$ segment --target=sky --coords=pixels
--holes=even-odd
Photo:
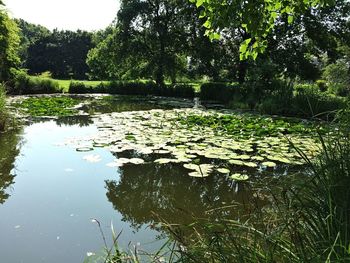
[[[119,6],[119,0],[3,0],[11,16],[15,18],[21,18],[31,23],[43,25],[44,26],[51,30],[56,28],[60,30],[75,30],[80,29],[90,31],[100,30],[105,28],[115,19]]]

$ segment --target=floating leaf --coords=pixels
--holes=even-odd
[[[93,150],[93,148],[89,147],[80,147],[76,149],[76,151],[81,152],[88,152]]]
[[[238,165],[242,165],[240,166],[244,165],[244,162],[239,160],[236,160],[232,159],[234,160],[229,160],[229,163],[231,164]]]
[[[216,170],[220,173],[225,174],[229,174],[230,172],[230,170],[226,168],[219,168]]]
[[[272,168],[276,166],[276,163],[272,162],[263,162],[262,165],[267,167]]]
[[[233,174],[229,177],[233,180],[238,181],[245,181],[249,179],[249,176],[245,174],[235,173],[236,174]]]

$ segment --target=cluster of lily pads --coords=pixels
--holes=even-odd
[[[248,131],[238,131],[232,134],[202,125],[189,125],[182,121],[186,117],[196,115],[206,118],[214,115],[225,115],[216,111],[206,111],[198,109],[176,109],[172,110],[159,110],[124,112],[98,115],[94,117],[94,122],[98,129],[96,134],[83,138],[68,139],[67,144],[73,144],[77,151],[89,151],[97,147],[107,147],[115,156],[125,153],[132,153],[132,158],[116,158],[114,162],[106,164],[111,167],[119,167],[130,164],[136,165],[151,161],[159,165],[178,164],[188,171],[189,176],[196,177],[206,177],[214,173],[226,174],[235,180],[248,180],[248,171],[272,169],[280,165],[303,165],[303,160],[298,152],[291,146],[290,141],[308,157],[312,158],[318,154],[319,150],[318,144],[311,137],[304,134],[291,134],[287,136],[281,133],[276,133],[272,136],[263,136],[253,135]],[[236,118],[244,118],[244,115],[240,115]]]

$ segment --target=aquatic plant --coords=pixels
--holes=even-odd
[[[43,116],[68,116],[75,115],[79,112],[74,107],[80,103],[80,100],[66,96],[60,96],[56,97],[34,97],[28,98],[16,104],[19,108],[24,110],[26,114],[36,117]]]
[[[96,147],[105,147],[115,155],[132,151],[133,155],[131,159],[119,158],[107,165],[111,167],[119,167],[131,164],[137,164],[141,165],[146,162],[153,162],[158,165],[165,165],[172,163],[185,166],[189,176],[198,177],[206,177],[216,173],[223,173],[223,167],[227,176],[246,171],[256,171],[270,169],[285,165],[294,166],[303,165],[303,161],[296,150],[291,146],[290,141],[305,151],[310,159],[314,157],[319,153],[318,143],[308,135],[309,128],[307,124],[294,123],[276,119],[247,115],[231,115],[219,113],[215,111],[205,111],[193,109],[184,109],[180,110],[157,110],[104,114],[96,115],[93,119],[98,128],[98,133],[88,138],[67,140],[67,144],[71,145],[79,151],[89,151]]]

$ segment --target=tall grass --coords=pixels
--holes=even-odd
[[[177,262],[177,258],[175,256],[175,248],[176,244],[169,240],[163,244],[163,246],[154,253],[150,253],[143,251],[140,247],[134,246],[126,251],[119,247],[118,242],[119,237],[122,235],[122,231],[118,233],[115,230],[113,224],[111,224],[112,244],[108,245],[107,239],[105,234],[101,227],[101,223],[96,219],[92,219],[92,222],[96,223],[99,229],[102,240],[104,245],[103,250],[98,253],[97,254],[93,253],[87,257],[84,261],[84,263],[94,263],[98,262],[113,263],[139,263],[143,262],[152,263],[173,263]]]

